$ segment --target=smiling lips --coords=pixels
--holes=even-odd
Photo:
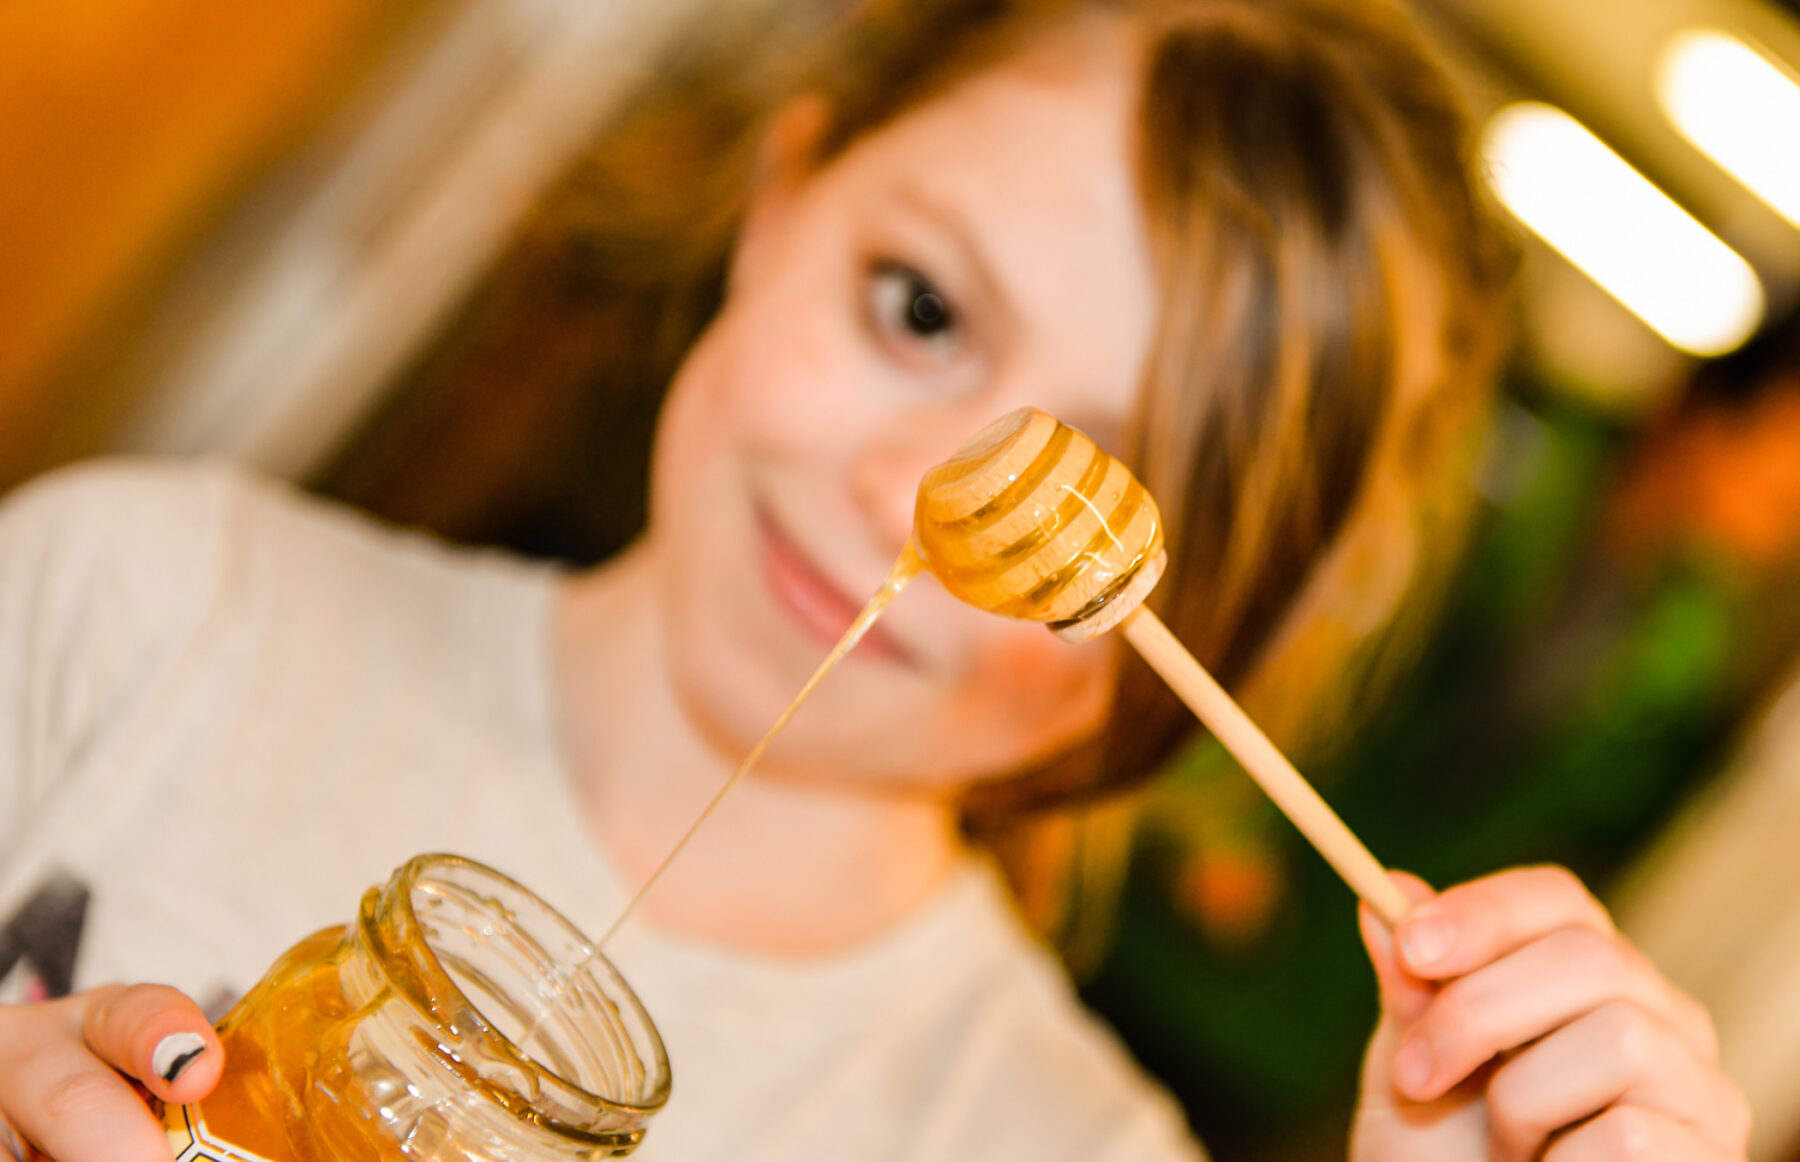
[[[836,643],[863,607],[838,588],[781,530],[767,515],[758,513],[759,551],[764,579],[776,599],[809,634],[828,647]],[[885,633],[878,622],[859,643],[853,653],[905,665],[911,661],[893,638]]]

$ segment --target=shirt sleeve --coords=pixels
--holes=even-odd
[[[0,501],[0,857],[14,849],[41,805],[108,725],[143,705],[197,631],[220,583],[222,520],[231,474],[223,468],[112,459],[61,469],[28,482]]]

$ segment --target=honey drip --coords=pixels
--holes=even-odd
[[[598,952],[619,929],[727,794],[757,762],[775,738],[830,671],[836,667],[860,641],[890,602],[926,567],[910,538],[884,581],[796,695],[717,792],[596,943],[594,953]]]
[[[926,566],[910,538],[883,582],[788,705],[714,795],[577,966],[576,973],[598,956],[730,791],[756,763],[824,678],[853,650],[887,606]],[[522,1047],[529,1044],[549,1013],[545,1012],[518,1042]]]

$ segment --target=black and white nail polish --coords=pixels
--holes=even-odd
[[[152,1070],[167,1083],[174,1083],[190,1064],[206,1051],[206,1041],[200,1036],[190,1032],[170,1034],[158,1042],[153,1052]]]

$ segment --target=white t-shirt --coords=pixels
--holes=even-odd
[[[599,931],[624,902],[619,879],[573,805],[550,720],[550,616],[556,573],[550,568],[396,532],[229,469],[120,462],[68,470],[26,485],[0,507],[0,1000],[116,980],[169,982],[203,1001],[244,992],[274,957],[308,931],[350,920],[362,892],[420,851],[456,851],[513,875],[589,931]],[[607,949],[663,1033],[676,1080],[637,1157],[656,1160],[1155,1160],[1200,1158],[1178,1110],[1078,1003],[1058,966],[1021,928],[993,871],[971,859],[943,892],[892,930],[848,954],[789,963],[680,940],[635,921]]]

